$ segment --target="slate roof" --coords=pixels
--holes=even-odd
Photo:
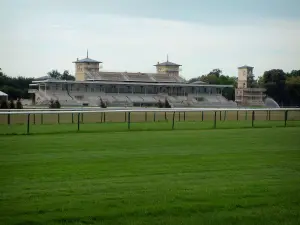
[[[85,59],[81,59],[73,62],[74,63],[102,63],[102,62],[88,58],[83,58]]]
[[[156,65],[153,66],[183,66],[181,65],[167,61],[166,62],[161,63],[157,63]]]

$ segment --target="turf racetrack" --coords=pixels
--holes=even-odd
[[[300,224],[300,127],[286,127],[284,128],[192,130],[132,132],[82,133],[18,136],[0,136],[0,224],[13,225],[104,224],[141,224],[145,225],[168,224],[217,224],[221,225],[232,224],[278,224],[283,225]]]

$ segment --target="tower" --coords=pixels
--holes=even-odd
[[[250,83],[252,82],[253,78],[253,68],[255,67],[245,66],[241,66],[243,67],[238,67],[238,88],[250,88]]]
[[[155,65],[154,65],[156,68],[156,72],[158,73],[162,73],[174,76],[179,76],[180,68],[181,65],[171,62],[169,62],[168,55],[167,56],[167,61],[162,63],[159,63],[159,62]]]
[[[84,81],[85,79],[85,73],[90,72],[98,72],[100,67],[100,65],[102,62],[94,60],[89,58],[88,54],[88,50],[87,49],[87,54],[86,58],[78,60],[80,59],[76,58],[78,59],[72,63],[75,63],[75,75],[76,81]]]
[[[264,104],[265,89],[255,87],[254,82],[253,67],[247,66],[241,66],[243,67],[238,67],[238,82],[237,87],[235,90],[235,100],[238,105],[243,106],[263,106]]]

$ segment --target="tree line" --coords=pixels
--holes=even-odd
[[[290,72],[285,72],[281,69],[272,69],[264,72],[264,74],[256,79],[252,76],[249,82],[250,87],[261,87],[266,89],[266,95],[274,99],[281,106],[300,106],[300,70],[293,70]],[[0,68],[0,91],[7,93],[11,99],[17,99],[22,98],[26,99],[30,98],[30,94],[28,92],[29,85],[35,78],[15,77],[11,77],[3,73]],[[223,89],[222,95],[229,100],[235,100],[235,92],[234,90],[237,86],[237,77],[235,77],[223,74],[222,70],[218,69],[214,69],[207,74],[187,80],[189,84],[197,81],[201,81],[210,84],[229,85],[233,85],[233,88],[227,88]],[[61,73],[55,69],[47,73],[50,78],[62,80],[75,80],[75,77],[65,70]]]
[[[0,90],[8,95],[10,99],[20,99],[18,98],[24,99],[28,99],[30,98],[30,94],[28,93],[29,85],[35,79],[32,77],[28,77],[28,78],[20,76],[16,77],[11,77],[5,74],[0,67]],[[51,78],[62,80],[75,80],[75,77],[73,76],[66,70],[65,69],[63,73],[61,73],[56,70],[51,70],[53,71],[48,72],[48,76]]]

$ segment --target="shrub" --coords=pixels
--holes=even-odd
[[[165,102],[165,108],[171,108],[171,106],[166,97]]]
[[[163,108],[164,107],[163,103],[159,100],[157,106],[158,104],[158,108]]]
[[[55,104],[54,100],[51,99],[49,103],[49,108],[55,108]]]
[[[11,109],[15,109],[15,104],[13,100],[11,99],[9,103],[9,108]]]
[[[61,105],[58,99],[57,101],[56,99],[55,104],[55,108],[61,108]]]
[[[18,109],[22,109],[23,107],[22,103],[19,98],[16,103],[16,108]]]
[[[100,98],[100,107],[103,108],[107,108],[107,104],[101,99],[103,98]]]
[[[0,108],[3,109],[8,109],[9,107],[8,102],[5,100],[1,100],[0,104]]]

